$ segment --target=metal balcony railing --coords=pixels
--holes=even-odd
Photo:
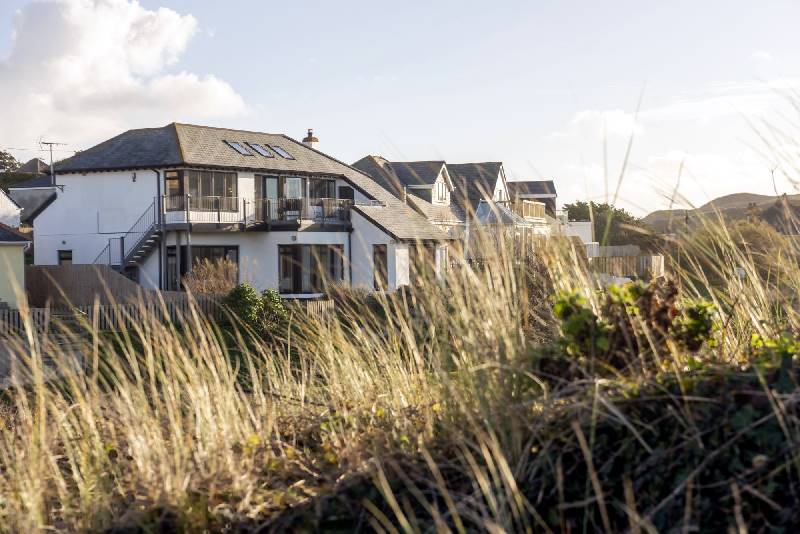
[[[269,223],[292,222],[302,220],[311,220],[322,223],[335,222],[348,222],[350,218],[350,209],[353,204],[351,200],[327,198],[280,198],[278,199],[257,199],[254,204],[253,217],[255,221]]]

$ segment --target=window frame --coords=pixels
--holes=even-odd
[[[372,255],[373,265],[373,287],[375,291],[387,291],[389,287],[389,275],[388,268],[389,264],[388,259],[388,244],[373,244],[373,251]],[[382,256],[381,269],[379,269],[378,260],[379,256]]]
[[[260,155],[267,158],[275,158],[275,154],[272,153],[267,147],[260,143],[256,143],[246,142],[248,146]]]
[[[246,148],[247,143],[239,142],[240,141],[223,140],[224,144],[225,143],[239,154],[243,156],[249,156],[254,157],[254,154]]]
[[[57,252],[57,261],[59,266],[64,265],[73,265],[73,249],[58,249]],[[65,256],[68,255],[68,260],[61,256]]]
[[[327,281],[337,282],[345,280],[344,244],[278,244],[278,290],[281,295],[303,295],[324,293]],[[287,278],[290,283],[291,289],[282,285]],[[305,287],[306,273],[308,277],[308,285]],[[320,254],[324,251],[325,255]],[[287,268],[290,272],[286,273]]]
[[[274,152],[279,156],[284,159],[291,160],[295,160],[295,157],[293,156],[287,151],[279,145],[271,144],[266,145]]]

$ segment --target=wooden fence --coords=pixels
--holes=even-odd
[[[299,301],[302,307],[304,307],[307,314],[316,318],[323,318],[332,315],[335,309],[335,305],[334,301],[330,299],[324,300],[309,300]]]
[[[188,299],[163,302],[146,302],[134,304],[112,305],[80,306],[75,308],[75,312],[82,315],[85,320],[95,329],[102,331],[117,331],[128,330],[141,323],[148,318],[155,318],[162,321],[168,320],[176,325],[192,318],[192,306]],[[222,306],[213,298],[198,297],[195,301],[195,310],[202,316],[210,320],[221,320],[224,314]]]
[[[30,326],[37,332],[42,333],[58,330],[57,323],[71,322],[75,327],[83,322],[100,331],[119,331],[131,329],[134,325],[142,323],[146,318],[154,317],[162,321],[168,320],[179,324],[191,316],[191,304],[189,298],[184,293],[184,298],[158,302],[153,300],[130,304],[76,306],[67,311],[53,311],[49,308],[29,308]],[[225,319],[225,309],[218,297],[200,295],[194,299],[197,312],[210,320],[217,321]],[[25,329],[25,316],[18,310],[0,310],[0,336],[23,333]],[[304,312],[318,319],[332,316],[335,306],[334,300],[298,300],[294,303]]]
[[[593,272],[606,274],[611,276],[620,277],[636,277],[646,279],[650,279],[664,275],[664,257],[660,255],[650,256],[612,257],[598,257],[590,258],[590,267]]]
[[[25,331],[25,316],[15,309],[0,310],[0,336],[6,336],[21,333]],[[29,315],[31,327],[38,332],[45,331],[49,321],[49,309],[32,308]]]
[[[118,331],[130,329],[136,324],[140,324],[149,316],[164,321],[168,319],[174,323],[180,323],[191,316],[191,304],[188,298],[161,302],[145,301],[134,304],[77,306],[67,311],[53,311],[49,308],[29,308],[30,325],[38,333],[57,331],[56,324],[69,322],[78,327],[83,321],[100,331]],[[25,330],[25,315],[19,310],[0,310],[0,335],[22,334]],[[217,298],[200,296],[195,301],[196,310],[201,315],[211,320],[221,320],[224,315],[224,311]]]

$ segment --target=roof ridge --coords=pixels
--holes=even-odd
[[[285,136],[286,134],[261,131],[239,129],[237,128],[230,128],[213,126],[190,123],[184,123],[175,121],[169,124],[180,126],[184,126],[209,129],[223,131],[233,131],[252,134],[265,135]]]

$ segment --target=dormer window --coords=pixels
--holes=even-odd
[[[254,156],[251,152],[240,143],[235,141],[227,141],[226,139],[225,143],[235,150],[240,154],[246,156]]]
[[[435,199],[439,202],[447,202],[447,187],[445,183],[441,182],[437,182],[435,190],[436,190]]]

